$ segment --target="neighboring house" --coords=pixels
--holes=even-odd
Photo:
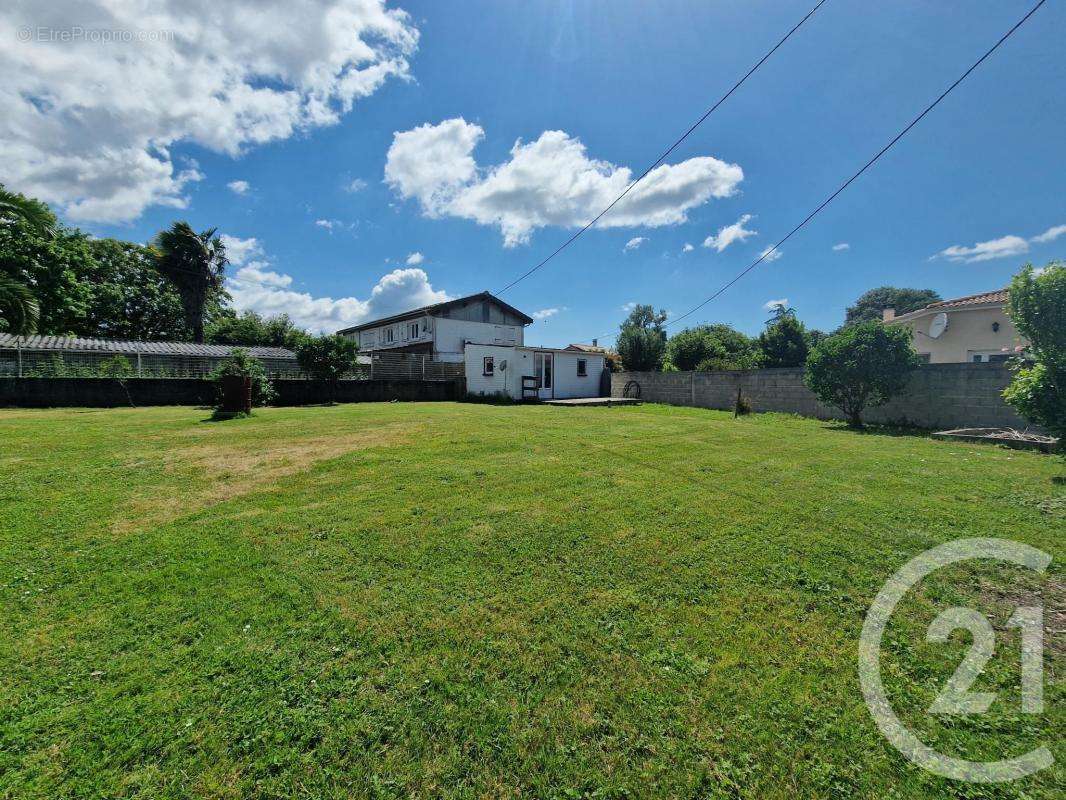
[[[569,344],[565,349],[571,351],[579,351],[581,352],[607,354],[607,348],[598,346],[598,339],[593,339],[591,344],[573,343]]]
[[[884,309],[883,319],[886,324],[906,326],[911,332],[915,350],[927,363],[946,363],[969,362],[977,363],[1005,361],[1026,346],[1027,342],[1021,338],[1005,311],[1009,291],[1003,289],[934,303],[922,309],[897,316],[892,308]]]
[[[483,396],[503,395],[515,400],[530,399],[559,399],[601,396],[601,381],[605,365],[605,354],[568,349],[558,349],[478,343],[468,343],[466,347],[466,384],[468,393]]]
[[[338,334],[354,340],[363,354],[385,352],[426,354],[440,361],[463,362],[464,348],[468,342],[513,345],[523,345],[524,326],[533,322],[532,318],[487,292],[476,294],[423,307],[340,330]]]

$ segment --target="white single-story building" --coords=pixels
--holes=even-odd
[[[601,379],[605,366],[605,358],[602,353],[513,345],[466,343],[465,348],[465,365],[466,387],[469,394],[484,396],[505,396],[515,400],[532,399],[544,400],[595,397],[600,396]]]

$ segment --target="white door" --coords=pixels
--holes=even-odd
[[[539,399],[552,399],[554,396],[553,384],[554,374],[553,354],[537,352],[534,355],[534,374],[539,380],[539,388],[538,395]]]

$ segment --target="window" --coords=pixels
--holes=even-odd
[[[577,359],[577,376],[582,377],[587,376],[587,359]]]
[[[385,343],[391,343],[394,341],[394,337],[395,333],[394,328],[390,327],[385,329]]]
[[[409,323],[409,337],[413,339],[418,338],[419,334],[419,326],[417,322]]]
[[[485,356],[483,359],[483,376],[494,376],[494,356]]]

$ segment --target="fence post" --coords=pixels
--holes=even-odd
[[[22,379],[23,375],[22,350],[21,343],[21,336],[17,336],[16,339],[17,359],[18,367],[18,377]]]
[[[371,360],[370,365],[370,380],[374,380],[374,375],[375,371],[374,368],[375,358],[373,354],[370,357]]]
[[[142,362],[141,353],[137,352],[136,356],[137,366],[137,373],[138,377],[142,377]]]
[[[426,357],[423,353],[422,360],[422,381],[425,382],[426,378]]]

